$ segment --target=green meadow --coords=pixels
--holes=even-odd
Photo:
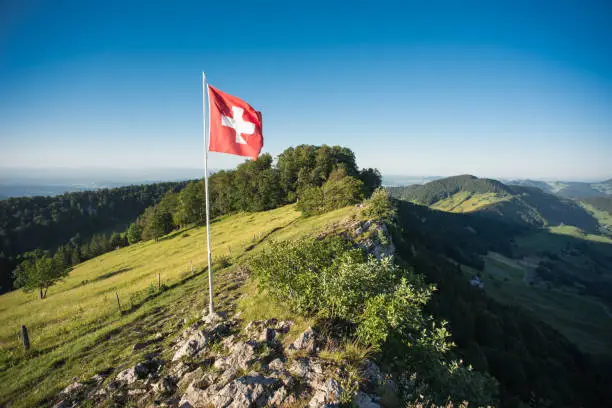
[[[612,349],[612,318],[608,309],[599,300],[558,288],[550,288],[540,285],[533,285],[529,283],[539,261],[537,257],[527,257],[520,260],[507,258],[499,254],[490,252],[485,259],[485,268],[482,276],[487,294],[497,300],[503,303],[524,308],[560,332],[577,345],[583,350],[595,354],[609,354]],[[463,267],[474,275],[476,271]]]
[[[174,232],[157,241],[147,241],[119,249],[77,265],[65,280],[49,289],[48,298],[40,301],[35,293],[11,292],[0,296],[0,407],[11,401],[14,407],[36,406],[51,402],[55,395],[75,377],[86,379],[105,369],[127,368],[146,352],[167,350],[166,346],[179,331],[181,326],[197,319],[207,306],[206,227],[195,227]],[[222,217],[211,224],[215,297],[219,311],[241,310],[246,319],[271,317],[288,318],[288,312],[257,291],[253,284],[246,282],[240,266],[250,255],[272,240],[283,240],[321,232],[326,228],[334,228],[357,214],[352,206],[315,217],[302,218],[293,204],[270,211],[258,213],[243,213]],[[21,324],[27,326],[32,349],[25,351],[18,336]],[[163,338],[136,352],[132,351],[133,344],[146,340],[153,340],[159,332]],[[120,299],[122,314],[118,310],[116,294]],[[298,321],[298,328],[308,322]]]

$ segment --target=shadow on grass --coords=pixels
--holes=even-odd
[[[159,239],[158,242],[162,242],[163,241],[172,239],[178,236],[186,233],[191,230],[195,229],[199,225],[194,225],[186,229],[182,229],[169,234]]]
[[[125,272],[127,272],[133,269],[134,268],[121,268],[121,269],[103,274],[96,278],[91,281],[95,282],[103,280]]]
[[[297,219],[294,219],[285,225],[273,228],[273,229],[264,235],[255,242],[245,248],[245,252],[248,252],[255,248],[255,246],[256,246],[265,240],[270,236],[276,232],[284,229],[297,221]]]

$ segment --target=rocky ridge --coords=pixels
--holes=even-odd
[[[239,316],[229,319],[216,315],[206,317],[185,328],[171,345],[171,358],[164,361],[158,353],[147,354],[139,363],[112,376],[107,372],[102,372],[85,381],[75,380],[58,395],[55,408],[79,407],[87,404],[97,406],[175,407],[186,408],[209,407],[333,407],[352,402],[356,407],[369,408],[380,407],[380,398],[376,393],[382,384],[395,387],[372,361],[364,360],[359,367],[361,382],[351,376],[345,363],[320,358],[319,351],[326,340],[310,327],[296,336],[292,331],[293,322],[274,319],[250,322],[240,329],[241,323]],[[294,340],[289,344],[285,339]]]

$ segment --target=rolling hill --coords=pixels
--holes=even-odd
[[[555,181],[544,181],[525,179],[507,181],[507,185],[517,185],[529,187],[535,187],[539,188],[545,192],[557,195],[563,197],[579,199],[590,197],[605,196],[612,196],[612,180],[607,180],[599,183],[577,182]]]
[[[455,213],[478,212],[510,222],[536,227],[558,226],[567,224],[575,226],[588,233],[597,233],[600,229],[597,219],[577,203],[572,200],[542,191],[539,187],[507,185],[493,179],[480,179],[470,175],[462,175],[434,181],[421,186],[399,187],[393,187],[387,188],[393,196],[417,204],[429,206],[431,208]]]

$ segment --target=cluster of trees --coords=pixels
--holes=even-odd
[[[0,267],[10,270],[14,269],[17,262],[26,262],[47,256],[40,252],[29,253],[33,248],[54,250],[66,259],[65,265],[70,266],[117,248],[145,240],[156,240],[175,229],[189,225],[205,223],[205,188],[203,180],[178,183],[163,183],[144,186],[134,186],[91,192],[65,194],[57,197],[39,197],[8,200],[6,207],[0,207],[5,213],[28,220],[25,226],[4,225],[0,231],[0,239],[5,231],[14,231],[16,237],[5,239],[11,258],[9,263],[0,253]],[[301,210],[307,215],[342,207],[362,200],[380,186],[382,178],[377,169],[357,169],[354,153],[350,149],[338,146],[320,146],[302,145],[284,150],[274,165],[272,155],[264,154],[255,161],[248,160],[233,170],[217,172],[209,178],[210,210],[212,217],[239,211],[253,212],[266,210],[297,201]],[[131,222],[125,232],[108,235],[100,233]],[[47,241],[30,237],[34,231],[43,231]],[[316,201],[312,199],[313,192],[321,192]],[[85,242],[81,237],[91,238]],[[55,230],[58,236],[50,235]],[[19,268],[17,274],[24,274]]]
[[[122,230],[149,206],[159,201],[167,191],[179,191],[188,182],[170,182],[70,193],[52,197],[19,197],[0,201],[0,293],[12,289],[12,272],[17,266],[19,255],[37,249],[54,251],[60,246],[68,244],[73,248],[84,246],[93,235],[106,231]],[[93,252],[87,249],[80,255],[81,259],[90,257],[100,253],[95,244]]]
[[[40,300],[46,297],[48,288],[56,282],[68,274],[70,260],[65,258],[63,252],[57,251],[53,257],[46,251],[38,250],[27,253],[15,271],[15,286],[23,289],[27,292],[38,291]]]
[[[370,168],[359,170],[356,164],[354,153],[350,149],[338,146],[323,146],[301,145],[294,148],[288,148],[279,155],[275,164],[271,155],[263,154],[255,161],[248,160],[238,166],[235,170],[219,171],[209,177],[210,210],[211,218],[238,211],[252,212],[268,210],[297,201],[299,209],[306,215],[310,215],[356,203],[368,196],[381,185],[382,178],[378,170]],[[174,229],[193,224],[202,224],[205,220],[205,183],[201,180],[189,183],[180,191],[166,193],[160,202],[146,209],[142,215],[128,227],[126,235],[130,244],[142,240],[158,239]]]
[[[500,382],[500,402],[502,407],[512,407],[527,404],[534,406],[609,406],[612,400],[609,384],[612,379],[612,361],[602,356],[595,358],[585,355],[559,333],[520,308],[501,305],[481,291],[470,286],[456,262],[481,269],[483,265],[480,255],[494,250],[511,256],[513,238],[526,232],[525,227],[476,214],[457,214],[440,212],[398,200],[398,224],[394,238],[400,259],[424,275],[427,281],[436,284],[438,290],[427,307],[433,315],[448,320],[460,356],[477,370],[492,374]]]

